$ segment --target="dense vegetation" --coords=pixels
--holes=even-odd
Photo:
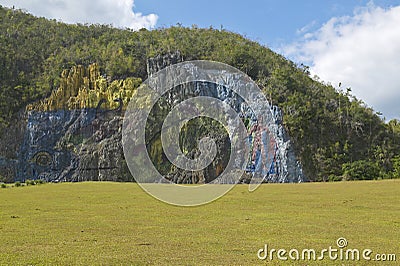
[[[204,59],[227,63],[242,70],[255,80],[263,90],[271,103],[280,106],[284,112],[284,123],[293,141],[298,155],[307,176],[314,181],[352,179],[396,178],[400,176],[400,122],[395,119],[386,124],[374,111],[352,95],[350,88],[340,91],[311,77],[306,66],[298,66],[266,48],[239,35],[224,30],[175,27],[150,31],[143,29],[137,32],[112,28],[105,25],[68,25],[52,20],[37,18],[21,11],[0,8],[0,129],[6,127],[18,111],[23,110],[26,105],[47,96],[60,85],[60,74],[73,66],[97,63],[104,78],[109,81],[131,77],[145,79],[147,74],[146,67],[146,58],[179,50],[185,60]]]

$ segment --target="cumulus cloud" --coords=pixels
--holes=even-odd
[[[9,7],[15,6],[15,8],[25,9],[29,12],[37,16],[42,16],[48,18],[60,20],[67,23],[71,23],[110,24],[116,27],[129,28],[136,30],[142,28],[152,28],[156,25],[158,16],[154,14],[145,15],[133,12],[134,0],[98,0],[94,1],[90,0],[32,0],[28,1],[24,0],[0,0],[1,5]]]
[[[352,16],[336,17],[332,18],[317,31],[304,33],[301,40],[282,49],[284,54],[295,61],[305,63],[310,65],[312,73],[317,75],[323,80],[336,86],[341,82],[343,87],[351,87],[354,95],[361,99],[377,111],[381,111],[387,119],[400,118],[400,32],[399,28],[400,22],[400,6],[393,7],[386,9],[370,4],[366,7],[357,8]]]

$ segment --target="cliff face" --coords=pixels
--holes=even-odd
[[[121,134],[122,118],[121,113],[114,111],[110,112],[106,118],[104,114],[99,114],[97,109],[90,109],[62,110],[45,112],[37,111],[30,111],[25,136],[18,156],[16,176],[17,180],[34,179],[43,179],[47,181],[127,181],[131,178],[125,170],[125,164],[121,143]]]
[[[218,152],[215,159],[206,169],[199,171],[188,171],[177,169],[169,164],[165,155],[162,151],[161,140],[161,128],[167,114],[179,103],[192,97],[201,96],[208,96],[229,104],[244,121],[248,132],[248,138],[250,148],[249,161],[246,172],[241,181],[247,183],[254,177],[259,178],[264,178],[264,181],[273,183],[302,182],[307,181],[300,163],[297,159],[290,139],[283,125],[283,113],[277,106],[270,106],[270,111],[273,117],[267,128],[258,128],[257,119],[251,109],[240,96],[228,88],[206,82],[196,82],[192,83],[185,83],[171,90],[163,97],[160,105],[152,110],[159,110],[151,117],[150,121],[157,121],[150,124],[151,130],[146,131],[146,138],[152,140],[147,146],[148,150],[155,152],[150,154],[153,163],[162,174],[175,183],[188,183],[209,182],[213,180],[224,170],[228,163],[230,146],[229,136],[222,130],[218,130],[217,125],[203,120],[197,121],[196,128],[184,127],[181,131],[182,150],[192,159],[199,155],[199,150],[192,145],[204,136],[214,138]],[[160,70],[157,66],[165,67],[174,58],[179,58],[179,54],[149,60],[148,64],[151,65],[149,76]],[[262,157],[269,158],[272,162],[261,169]],[[237,82],[234,75],[230,77],[232,83]],[[264,133],[271,137],[262,139]],[[223,180],[222,183],[230,183],[230,180]],[[267,148],[262,149],[258,141]],[[188,71],[195,74],[195,68]],[[211,132],[206,129],[212,128]],[[163,61],[167,58],[167,62]]]
[[[62,72],[60,87],[47,98],[35,104],[29,105],[27,109],[25,124],[20,127],[23,136],[19,141],[20,146],[14,161],[4,159],[4,164],[14,163],[12,167],[16,180],[23,181],[27,179],[43,179],[47,181],[101,181],[105,180],[114,181],[133,181],[125,165],[121,141],[121,132],[124,104],[128,102],[135,90],[141,83],[140,79],[130,78],[109,83],[101,76],[97,63],[86,68],[81,65]]]
[[[36,104],[27,107],[26,120],[22,120],[21,134],[18,151],[14,157],[2,151],[0,163],[0,172],[10,171],[9,175],[15,175],[15,180],[36,179],[43,179],[50,181],[133,181],[125,162],[121,140],[122,130],[123,110],[142,80],[131,78],[109,83],[101,76],[98,65],[94,64],[86,68],[78,66],[62,73],[60,88],[52,93],[49,97]],[[261,173],[267,182],[301,182],[306,180],[302,172],[301,166],[296,159],[290,140],[283,127],[281,111],[276,107],[271,107],[275,122],[268,127],[273,139],[267,145],[274,146],[269,155],[274,160],[268,171]],[[213,163],[204,170],[196,171],[183,171],[171,165],[166,159],[161,146],[160,131],[162,119],[158,119],[156,123],[149,124],[147,149],[154,164],[166,178],[176,183],[203,183],[212,181],[225,169],[230,156],[224,152],[218,153]],[[243,117],[252,117],[243,107],[244,101],[228,90],[213,83],[199,83],[185,84],[172,90],[167,96],[164,102],[159,102],[154,108],[154,116],[164,118],[169,111],[164,105],[171,106],[175,102],[182,100],[182,89],[186,92],[185,96],[210,96],[229,103]],[[182,130],[181,142],[182,148],[189,157],[196,157],[199,151],[193,144],[200,138],[206,136],[214,138],[219,151],[226,151],[230,149],[229,137],[223,129],[216,130],[212,121],[200,120],[197,124],[189,125]],[[147,67],[150,76],[165,67],[183,60],[179,53],[149,59]],[[252,159],[241,182],[248,182],[255,175],[261,174],[255,169],[257,158]],[[249,131],[255,126],[256,120],[248,119],[247,126]],[[193,131],[194,126],[200,126],[200,130]],[[253,140],[257,132],[253,132]],[[206,129],[214,128],[212,132]],[[257,134],[263,134],[262,130]],[[250,140],[249,145],[253,145]]]
[[[124,80],[116,80],[111,83],[107,82],[106,78],[100,75],[100,68],[97,63],[86,67],[79,65],[69,70],[64,70],[61,75],[60,86],[58,89],[53,91],[49,97],[44,99],[37,103],[26,106],[28,111],[41,111],[45,112],[49,111],[66,110],[86,109],[87,108],[114,109],[119,107],[119,102],[115,99],[121,99],[123,103],[127,103],[132,96],[133,89],[138,87],[142,81],[140,78],[128,78]]]

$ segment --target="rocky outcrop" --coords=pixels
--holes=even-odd
[[[226,152],[232,149],[227,132],[218,128],[216,124],[206,123],[203,121],[197,122],[196,127],[191,130],[184,128],[181,131],[182,149],[187,152],[187,156],[193,159],[199,155],[198,148],[192,145],[203,137],[210,137],[215,141],[218,152],[211,165],[201,171],[189,171],[176,168],[170,165],[162,151],[161,142],[161,128],[166,116],[173,108],[177,104],[192,97],[201,96],[209,96],[220,100],[229,104],[235,111],[246,122],[249,135],[249,142],[251,153],[248,158],[249,164],[241,181],[248,184],[255,175],[259,178],[263,178],[264,182],[279,183],[285,183],[302,182],[306,181],[300,162],[296,158],[292,143],[283,126],[283,115],[280,109],[275,106],[271,106],[271,112],[273,116],[272,123],[268,124],[268,129],[258,129],[256,133],[251,130],[256,127],[257,123],[251,110],[241,97],[237,95],[232,91],[216,84],[203,82],[198,82],[194,83],[187,83],[170,90],[163,98],[159,106],[154,110],[162,110],[163,113],[150,114],[150,121],[152,121],[148,126],[147,134],[149,142],[147,145],[150,157],[161,173],[170,180],[176,183],[195,183],[199,180],[204,180],[208,183],[216,179],[225,168],[229,161],[229,153]],[[259,136],[266,130],[271,137],[270,142],[266,144],[271,146],[266,157],[271,158],[270,165],[267,166],[267,171],[258,170],[256,165],[260,162],[262,156],[254,157],[257,151],[254,143],[257,135]],[[232,181],[226,180],[221,183],[229,183]],[[164,168],[164,172],[159,170]],[[167,107],[165,107],[167,101]]]
[[[273,136],[276,147],[273,156],[273,160],[270,171],[265,177],[264,182],[275,183],[283,183],[304,182],[308,180],[303,173],[301,163],[297,160],[292,143],[282,123],[283,121],[283,112],[276,106],[271,106],[271,112],[273,115],[273,123],[269,125],[269,129]],[[245,176],[244,174],[243,182],[248,183],[254,174],[255,173],[249,170]]]
[[[65,181],[133,181],[125,162],[121,140],[122,136],[122,125],[124,109],[140,83],[141,79],[131,78],[109,82],[100,75],[98,64],[86,67],[78,66],[62,73],[60,87],[47,98],[38,103],[28,106],[26,114],[15,126],[16,130],[10,130],[8,135],[15,131],[18,147],[2,145],[0,156],[0,168],[1,174],[15,175],[16,180],[35,179],[43,179],[56,182]],[[204,136],[213,138],[219,152],[213,162],[207,168],[197,171],[186,171],[177,168],[166,160],[160,140],[160,130],[163,120],[174,104],[197,95],[213,97],[229,104],[246,120],[250,143],[256,134],[252,130],[256,123],[242,99],[226,88],[205,82],[195,82],[181,85],[173,89],[165,95],[164,100],[156,103],[154,117],[148,120],[157,122],[148,124],[146,147],[154,164],[166,178],[176,183],[207,183],[215,179],[225,168],[229,159],[230,141],[226,132],[211,121],[201,120],[196,122],[200,129],[193,131],[189,126],[183,129],[181,138],[182,148],[189,157],[194,158],[199,155],[199,150],[192,144]],[[301,182],[306,180],[302,172],[301,165],[297,160],[289,137],[282,124],[283,116],[278,107],[270,107],[274,118],[268,129],[273,136],[273,140],[268,144],[274,147],[267,156],[274,158],[268,171],[261,173],[265,182]],[[149,76],[169,65],[183,61],[182,55],[179,52],[149,59],[147,67]],[[254,175],[259,175],[254,165],[258,163],[256,158],[250,158],[250,164],[241,182],[249,182]],[[8,142],[3,138],[2,143]]]
[[[25,112],[19,112],[14,119],[7,128],[0,129],[0,182],[14,182],[15,179],[18,160],[18,156],[20,149],[21,144],[24,138],[27,120],[27,116]]]
[[[155,150],[162,154],[162,147],[154,148],[154,146],[161,146],[160,134],[162,123],[166,115],[176,104],[191,97],[200,96],[209,96],[220,100],[230,105],[243,120],[247,120],[247,127],[249,134],[250,145],[253,150],[249,158],[249,164],[243,177],[241,182],[249,183],[254,176],[264,179],[264,182],[278,183],[299,182],[303,182],[307,180],[303,173],[301,163],[297,160],[292,143],[283,125],[283,115],[281,110],[276,106],[270,106],[270,111],[273,117],[267,129],[259,129],[253,132],[257,122],[244,100],[229,89],[215,84],[203,82],[198,82],[194,83],[187,83],[171,90],[163,97],[164,101],[163,104],[168,103],[169,108],[162,108],[161,106],[156,110],[163,110],[164,114],[157,113],[150,121],[158,121],[147,134],[152,136],[156,139],[147,144],[150,150]],[[213,181],[224,170],[230,158],[222,153],[217,155],[212,164],[203,171],[187,171],[170,167],[165,157],[150,153],[150,156],[159,169],[171,169],[165,173],[161,173],[170,180],[177,183],[194,183],[198,180]],[[257,153],[254,143],[256,136],[262,135],[265,130],[272,136],[269,144],[272,148],[267,152],[269,153],[266,157],[272,158],[271,166],[267,166],[267,170],[260,171],[256,166],[261,156],[251,156]],[[171,58],[179,59],[180,53],[166,56],[159,56],[148,61],[150,72],[150,76],[169,65]],[[230,145],[229,140],[221,136],[221,132],[220,131],[207,132],[207,136],[214,139],[219,151],[226,151],[230,149]],[[196,142],[200,137],[199,129],[196,129],[196,133],[181,131],[181,137],[183,142],[190,143]],[[192,158],[196,156],[197,151],[195,148],[192,152],[186,155]],[[197,134],[198,139],[192,139],[194,134]],[[232,82],[235,82],[235,77],[231,76]],[[157,134],[157,139],[153,136]],[[190,71],[197,71],[193,69]]]
[[[26,124],[23,128],[24,135],[20,143],[20,148],[15,163],[15,172],[16,180],[35,179],[43,179],[49,181],[116,181],[132,181],[124,159],[121,141],[121,132],[123,116],[123,109],[135,90],[141,83],[141,79],[131,78],[123,80],[118,80],[108,83],[100,74],[98,65],[94,64],[86,68],[78,66],[62,73],[60,87],[47,98],[37,103],[27,107],[27,119]]]
[[[184,61],[183,57],[179,51],[176,51],[176,52],[163,55],[157,55],[157,56],[153,58],[149,58],[147,61],[147,70],[148,76],[151,76],[156,73],[160,70],[163,69],[168,66],[179,63]]]
[[[127,181],[132,181],[125,165],[121,141],[122,115],[115,112],[113,117],[99,117],[95,109],[78,109],[76,110],[63,110],[48,112],[34,111],[30,112],[24,141],[21,147],[17,167],[17,180],[34,179],[43,179],[47,181]]]
[[[119,104],[115,99],[120,99],[125,103],[129,102],[133,92],[143,81],[139,78],[128,78],[124,80],[116,80],[109,83],[106,78],[100,75],[100,69],[97,63],[86,67],[79,65],[68,70],[64,70],[61,75],[60,82],[60,87],[52,92],[50,96],[38,102],[27,106],[27,111],[42,111],[44,112],[62,110],[71,110],[91,108],[97,108],[100,101],[104,103],[99,106],[103,109],[113,109],[118,108]]]

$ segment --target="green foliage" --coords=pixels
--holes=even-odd
[[[343,164],[360,161],[372,161],[380,170],[379,176],[384,177],[398,175],[395,157],[400,155],[400,124],[398,120],[393,120],[386,124],[375,114],[374,110],[366,106],[363,102],[351,95],[351,88],[338,92],[330,85],[319,82],[317,77],[310,78],[308,67],[303,65],[298,66],[270,50],[237,34],[223,30],[191,28],[178,26],[165,29],[132,31],[117,29],[102,25],[68,25],[52,20],[37,18],[21,11],[0,8],[0,130],[12,122],[13,116],[28,104],[48,96],[51,92],[60,87],[62,70],[78,65],[88,66],[96,62],[102,75],[101,79],[111,84],[130,77],[145,80],[147,76],[146,62],[147,58],[179,50],[185,60],[201,59],[219,61],[236,67],[243,71],[256,81],[265,94],[269,102],[280,107],[284,113],[284,124],[293,142],[296,152],[303,166],[305,174],[312,180],[318,181],[337,180],[344,174]]]
[[[374,162],[362,160],[361,160],[350,163],[346,163],[343,165],[344,179],[347,180],[370,180],[379,179],[380,175],[380,169],[378,165]]]
[[[329,176],[329,181],[333,182],[342,181],[343,179],[343,177],[341,176],[337,176],[332,174],[332,175]]]
[[[41,179],[36,179],[38,180],[34,180],[35,184],[40,184],[38,185],[43,184],[47,183],[46,182],[45,180]]]
[[[35,185],[36,185],[36,184],[35,180],[31,180],[27,179],[26,181],[25,179],[25,183],[27,186],[32,185],[32,186]]]
[[[400,156],[397,156],[392,159],[393,169],[391,173],[391,177],[394,178],[400,178]]]
[[[15,187],[30,186],[45,184],[46,182],[45,180],[39,179],[35,180],[31,180],[27,179],[24,183],[22,183],[19,181],[15,182],[14,185]],[[3,183],[1,185],[2,188],[7,188],[7,185]]]
[[[45,184],[46,182],[46,181],[41,179],[31,180],[27,179],[26,181],[25,179],[25,184],[28,186],[32,186],[36,185]]]

